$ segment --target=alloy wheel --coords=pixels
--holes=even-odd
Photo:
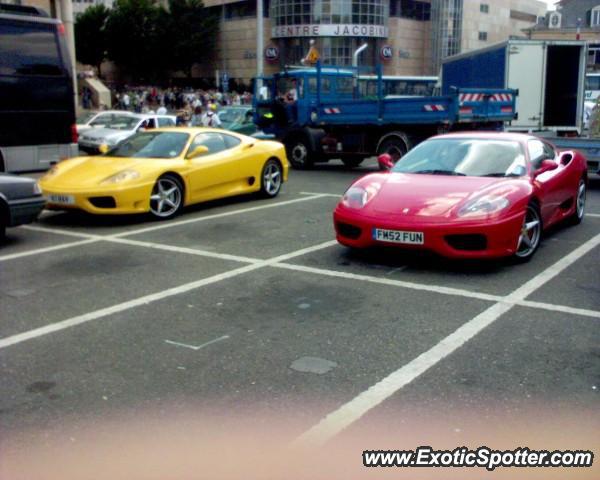
[[[272,161],[267,164],[264,169],[263,174],[263,184],[265,192],[270,196],[274,196],[278,193],[281,186],[282,178],[281,173],[281,169],[277,163]]]
[[[541,220],[537,209],[530,204],[527,209],[523,223],[518,240],[517,247],[516,256],[522,259],[530,257],[535,251],[539,245],[541,234]]]
[[[171,178],[166,177],[164,178],[160,178],[155,185],[150,198],[150,208],[153,215],[162,218],[167,218],[175,215],[181,206],[182,198],[182,194],[181,189],[177,181]]]

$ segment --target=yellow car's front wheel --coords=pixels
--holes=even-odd
[[[280,163],[277,159],[272,158],[267,161],[263,167],[261,178],[261,193],[264,197],[271,198],[277,196],[281,188],[283,180],[283,170]]]
[[[162,219],[167,219],[173,217],[179,212],[183,205],[183,187],[179,179],[172,175],[164,175],[158,179],[153,188],[150,198],[150,212],[156,217]]]

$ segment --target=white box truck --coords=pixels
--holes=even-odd
[[[583,127],[585,77],[587,46],[585,41],[539,40],[509,40],[486,48],[449,57],[442,62],[442,93],[450,94],[452,87],[465,88],[469,87],[508,88],[518,90],[516,105],[516,117],[505,130],[530,132],[551,131],[561,135],[570,132],[581,134]]]

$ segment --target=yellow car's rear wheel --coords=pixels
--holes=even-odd
[[[172,175],[164,175],[158,179],[153,188],[150,198],[150,212],[156,217],[162,219],[167,219],[176,215],[182,207],[183,203],[183,187],[179,179]]]

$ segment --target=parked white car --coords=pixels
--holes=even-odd
[[[105,111],[92,111],[84,113],[78,116],[76,122],[76,126],[78,134],[82,135],[82,132],[91,128],[103,128],[112,122],[115,116],[130,115],[134,114],[126,111],[112,110],[107,110]]]
[[[84,152],[94,154],[99,153],[100,145],[106,145],[112,147],[140,130],[164,127],[176,126],[176,117],[172,115],[143,115],[125,113],[114,116],[109,124],[102,128],[94,128],[84,131],[79,138],[79,149]]]

